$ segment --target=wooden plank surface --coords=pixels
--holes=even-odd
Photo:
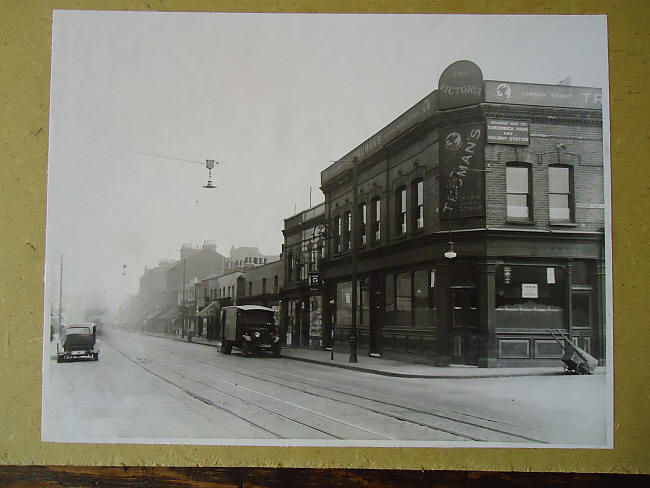
[[[547,487],[595,488],[599,487],[638,488],[650,486],[650,475],[508,472],[472,471],[431,471],[312,469],[146,467],[22,466],[0,466],[0,486],[12,488],[23,487],[128,487],[194,487],[253,488],[346,486],[362,488],[415,487],[456,488],[489,487]]]

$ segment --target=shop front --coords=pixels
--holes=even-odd
[[[485,367],[505,367],[559,365],[562,349],[552,338],[549,329],[560,329],[571,337],[574,343],[599,359],[604,359],[602,327],[604,305],[602,295],[604,289],[602,247],[599,237],[593,235],[590,243],[541,242],[492,240],[486,231],[475,231],[474,235],[457,240],[458,255],[455,259],[435,258],[444,243],[415,248],[401,256],[400,261],[411,255],[414,262],[386,268],[387,259],[379,257],[358,262],[359,269],[378,268],[358,274],[356,332],[360,354],[442,365],[457,364]],[[326,345],[330,329],[334,331],[334,346],[347,351],[352,333],[352,283],[349,273],[350,263],[327,267],[325,274],[330,285],[323,294],[333,310],[323,328],[323,339]],[[473,249],[500,248],[506,252],[498,256],[471,255]],[[532,250],[553,249],[552,255],[540,252],[538,256],[522,256],[522,249]],[[429,254],[431,259],[420,263],[415,259]],[[575,258],[561,257],[567,255],[579,256]]]
[[[293,347],[302,347],[318,349],[324,347],[323,340],[322,298],[317,290],[300,296],[285,296],[283,301],[285,305],[285,345]]]

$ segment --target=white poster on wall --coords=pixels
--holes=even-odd
[[[554,284],[556,283],[555,278],[555,269],[552,267],[547,267],[547,283],[550,284]]]
[[[537,299],[538,297],[538,284],[522,283],[522,298],[528,298]]]

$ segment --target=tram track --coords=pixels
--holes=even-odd
[[[548,443],[542,440],[501,428],[483,425],[482,423],[456,418],[443,413],[427,411],[343,390],[321,384],[317,384],[299,379],[291,379],[266,372],[265,376],[260,376],[237,369],[228,368],[219,365],[220,369],[249,378],[274,384],[306,394],[313,395],[330,400],[336,401],[372,411],[386,416],[385,412],[377,411],[360,404],[327,396],[302,388],[271,379],[272,378],[299,383],[311,387],[380,404],[409,411],[415,414],[420,414],[435,417],[442,420],[462,424],[466,426],[516,438],[526,442]],[[456,431],[444,430],[423,422],[421,425],[451,434],[486,443],[488,440],[460,434]],[[482,422],[493,423],[508,424],[491,419],[451,410],[451,413],[471,418]],[[187,358],[178,352],[164,351],[195,362],[213,367],[214,363],[194,358]],[[420,425],[417,421],[410,420],[399,416],[394,416],[394,418],[405,421],[410,421]],[[293,376],[289,373],[283,373]]]
[[[511,430],[483,424],[496,421],[459,412],[453,414],[473,418],[477,421],[456,418],[448,414],[428,411],[399,404],[307,381],[303,379],[293,379],[268,372],[263,376],[226,367],[222,364],[216,365],[212,362],[186,356],[178,352],[154,346],[161,354],[171,354],[192,362],[212,367],[219,367],[222,371],[274,385],[303,394],[313,395],[327,401],[350,406],[377,415],[383,416],[392,420],[428,429],[463,439],[480,442],[489,442],[491,433],[525,442],[546,443],[546,442]],[[165,365],[158,365],[169,372],[189,381],[233,398],[271,414],[312,429],[335,439],[342,438],[331,433],[263,406],[259,402],[248,400],[209,383],[186,375]],[[263,402],[273,401],[306,411],[312,415],[317,415],[331,421],[340,423],[385,439],[391,438],[339,419],[246,387],[237,382],[211,376],[209,380],[225,384],[232,388],[238,388],[260,397]],[[194,398],[214,407],[219,408],[279,438],[284,437],[280,434],[257,424],[231,410],[217,404],[202,395],[198,395],[179,384],[154,371],[130,357],[114,345],[120,353],[135,364]],[[435,420],[451,423],[459,428],[444,427],[434,424]],[[336,394],[330,395],[305,389],[310,387]],[[398,413],[382,410],[381,407],[401,409],[402,413]],[[463,428],[475,429],[480,433],[471,433],[463,432]],[[364,405],[362,402],[376,403],[379,407]],[[424,416],[424,419],[411,418],[407,415],[416,416]],[[352,399],[337,398],[336,395],[343,395]],[[300,387],[286,382],[299,383]]]

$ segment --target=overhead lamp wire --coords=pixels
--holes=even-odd
[[[127,149],[109,145],[108,147],[121,151],[150,156],[159,158],[164,159],[177,161],[195,164],[203,165],[206,163],[202,162],[168,156],[158,154],[139,151]]]

